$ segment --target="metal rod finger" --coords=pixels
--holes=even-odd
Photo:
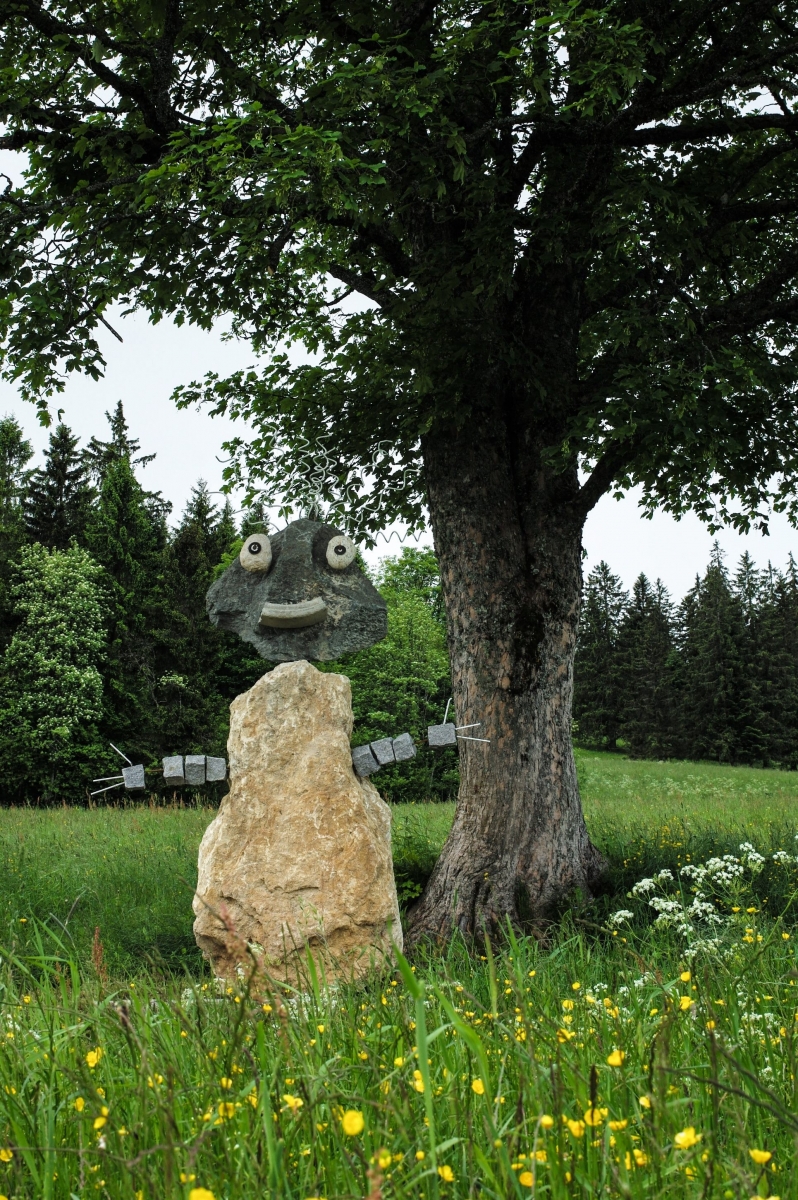
[[[111,746],[125,761],[130,766],[134,765],[131,762],[123,752],[111,742],[108,742]]]

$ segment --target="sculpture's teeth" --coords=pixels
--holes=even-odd
[[[327,607],[325,601],[320,597],[316,597],[310,600],[294,603],[264,603],[260,617],[260,625],[270,628],[300,628],[314,625],[324,620],[327,614]]]

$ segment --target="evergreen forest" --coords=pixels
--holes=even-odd
[[[660,580],[653,584],[641,573],[629,596],[606,562],[601,562],[586,578],[575,670],[574,731],[577,743],[591,748],[620,749],[635,757],[662,759],[675,758],[798,768],[798,567],[791,556],[785,571],[758,568],[746,553],[731,574],[716,543],[708,567],[679,604],[675,604]]]
[[[234,558],[248,532],[268,528],[267,515],[257,507],[235,515],[229,500],[216,504],[204,481],[198,481],[182,514],[173,521],[169,502],[144,484],[148,457],[130,436],[121,402],[109,416],[106,438],[94,437],[83,447],[65,424],[54,427],[42,467],[30,470],[32,450],[14,417],[0,419],[0,759],[2,803],[87,802],[92,779],[118,773],[119,763],[111,742],[148,769],[148,788],[163,791],[160,760],[167,754],[225,754],[230,701],[270,667],[234,635],[214,629],[206,617],[205,594],[212,581]],[[798,768],[798,567],[791,558],[784,572],[758,569],[746,554],[732,575],[716,545],[706,570],[678,605],[663,585],[640,574],[630,595],[603,561],[586,578],[575,670],[574,736],[582,747],[617,750],[638,758],[675,758]],[[392,802],[454,799],[458,782],[456,754],[426,748],[426,725],[440,721],[451,689],[437,561],[431,550],[404,547],[399,555],[385,558],[373,578],[389,605],[389,634],[383,642],[322,670],[342,670],[353,682],[354,743],[410,731],[420,749],[415,761],[380,772],[379,789]]]
[[[205,595],[212,581],[234,559],[247,533],[269,528],[265,513],[257,507],[236,516],[229,501],[216,505],[205,483],[199,480],[184,511],[173,524],[170,504],[143,483],[149,460],[130,435],[121,402],[111,414],[105,440],[95,436],[83,447],[64,423],[53,429],[42,467],[30,470],[31,447],[13,416],[0,421],[0,803],[87,802],[93,779],[118,774],[121,764],[110,743],[147,768],[148,788],[162,791],[161,758],[173,754],[225,754],[230,700],[251,686],[270,666],[232,634],[216,630],[206,616]],[[320,664],[324,670],[343,670],[352,680],[356,743],[409,730],[422,747],[427,725],[441,719],[449,691],[449,672],[435,558],[431,551],[406,548],[399,558],[386,559],[376,581],[389,605],[389,635],[383,642],[340,663]],[[423,748],[415,761],[380,773],[380,789],[388,799],[450,799],[458,787],[454,751],[434,755]],[[114,801],[123,793],[113,790],[98,799]]]

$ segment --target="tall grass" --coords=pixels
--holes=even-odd
[[[204,968],[193,938],[191,901],[196,880],[197,848],[214,808],[142,807],[81,809],[0,809],[0,941],[27,946],[29,919],[47,922],[80,958],[90,955],[95,929],[99,927],[109,969],[118,975],[137,970],[143,958],[162,969],[199,972]],[[732,852],[742,840],[753,840],[765,852],[791,845],[798,820],[798,773],[686,763],[643,763],[608,754],[576,752],[586,815],[591,834],[611,864],[602,905],[609,908],[641,875],[720,852]],[[407,904],[419,894],[445,841],[454,813],[454,804],[394,805],[394,859],[400,898]],[[781,877],[771,880],[767,872],[759,882],[772,903],[782,901]]]
[[[737,1197],[798,1195],[798,1178],[792,1168],[796,1134],[796,967],[793,945],[775,926],[755,945],[740,944],[733,963],[703,962],[690,975],[673,942],[650,929],[636,942],[589,934],[567,919],[549,942],[509,937],[502,953],[470,954],[458,941],[357,987],[329,988],[310,970],[303,990],[251,994],[243,984],[216,992],[210,982],[156,980],[143,974],[118,987],[103,984],[103,957],[79,966],[53,936],[37,925],[33,953],[5,957],[0,980],[5,1029],[0,1046],[0,1190],[14,1200],[70,1200],[75,1196],[249,1200],[323,1197],[596,1197]]]
[[[3,810],[0,819],[0,1200],[68,1200],[96,1195],[115,1200],[270,1200],[504,1197],[742,1200],[773,1195],[796,1200],[798,971],[792,922],[796,868],[769,862],[729,904],[721,951],[689,957],[678,932],[638,915],[613,931],[605,922],[611,906],[646,908],[625,895],[640,874],[753,841],[763,850],[795,849],[789,815],[793,776],[665,764],[653,784],[639,765],[592,754],[579,757],[591,833],[612,860],[608,894],[532,939],[508,932],[501,947],[469,947],[456,939],[357,985],[326,986],[310,964],[301,989],[215,985],[197,954],[190,928],[197,845],[213,809]],[[431,869],[452,819],[451,805],[395,809],[394,846],[400,888],[409,899]]]

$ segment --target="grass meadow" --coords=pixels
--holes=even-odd
[[[796,1200],[798,975],[794,902],[798,887],[798,774],[681,763],[645,763],[580,751],[579,768],[590,832],[610,862],[605,891],[589,904],[578,901],[554,923],[523,937],[508,930],[501,946],[450,944],[424,951],[357,986],[327,986],[310,967],[303,987],[258,993],[245,986],[219,988],[197,955],[190,926],[197,846],[213,811],[199,806],[0,811],[0,1198],[54,1200],[101,1196],[117,1200],[308,1200],[315,1198],[596,1197]],[[396,808],[393,845],[400,892],[409,901],[430,871],[452,819],[451,805]]]

